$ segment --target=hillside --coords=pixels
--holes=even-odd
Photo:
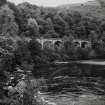
[[[95,1],[89,1],[84,4],[85,5],[91,5],[96,6],[100,6],[100,5],[98,1],[94,0]]]
[[[70,11],[77,11],[84,16],[91,16],[97,18],[101,20],[105,18],[105,9],[103,8],[101,8],[100,4],[96,1],[89,1],[83,4],[70,4],[59,6],[58,9],[61,13],[62,12],[69,10]]]

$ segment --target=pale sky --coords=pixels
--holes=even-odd
[[[91,0],[7,0],[15,3],[16,3],[16,4],[24,2],[28,2],[32,4],[35,4],[39,6],[55,6],[64,4],[77,3],[83,3],[87,1],[93,1]]]

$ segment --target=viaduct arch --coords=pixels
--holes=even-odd
[[[54,48],[54,45],[58,43],[59,46],[59,42],[60,43],[64,44],[64,41],[62,39],[58,38],[39,38],[35,39],[41,44],[43,50],[44,46],[44,44],[47,42],[51,44],[51,46],[52,44]],[[84,40],[76,39],[72,41],[76,44],[76,46],[82,47],[80,48],[85,48],[87,46],[91,47],[91,42]]]

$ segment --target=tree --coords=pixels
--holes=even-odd
[[[0,0],[0,6],[4,5],[7,1],[8,0]]]
[[[19,39],[17,35],[18,33],[18,26],[15,21],[14,12],[9,8],[10,7],[6,4],[2,6],[0,10],[0,24],[1,22],[0,27],[0,48],[2,49],[1,51],[3,52],[1,52],[4,58],[8,57],[7,58],[7,60],[9,56],[10,57],[14,55],[13,52],[14,54],[14,52],[17,48],[17,40]]]
[[[55,31],[54,28],[51,18],[47,18],[46,21],[46,30],[45,37],[51,38],[55,38],[59,36]]]
[[[14,55],[13,53],[17,48],[17,40],[19,39],[17,35],[18,33],[18,26],[15,21],[14,12],[9,8],[10,7],[6,4],[2,6],[0,10],[0,24],[1,22],[0,27],[0,48],[2,49],[1,56],[2,54],[5,59],[5,57],[9,58],[7,57]]]
[[[98,37],[97,33],[95,31],[91,31],[90,34],[90,36],[89,37],[92,43],[97,43]]]
[[[55,32],[59,34],[60,36],[58,37],[63,37],[65,34],[65,28],[67,24],[66,23],[63,19],[63,18],[58,15],[56,15],[55,17],[54,15],[53,21]]]
[[[86,33],[85,26],[81,23],[77,24],[76,23],[73,27],[74,32],[77,38],[80,39],[78,38],[82,39],[86,39],[88,35],[86,35]]]
[[[38,21],[39,27],[39,32],[42,36],[43,34],[43,37],[58,37],[58,34],[55,32],[52,20],[50,19],[52,18],[48,18],[45,20],[42,18],[41,17]]]
[[[19,3],[18,7],[21,12],[22,12],[24,17],[27,18],[32,17],[33,18],[37,18],[35,19],[39,18],[39,17],[41,13],[40,8],[38,6],[34,5],[31,4],[27,2],[24,2],[20,4]]]
[[[81,21],[82,17],[80,13],[77,11],[73,11],[71,14],[71,16],[75,24],[77,24]]]
[[[63,16],[62,17],[67,23],[68,24],[70,29],[71,29],[74,23],[74,17],[73,19],[72,14],[67,11],[66,11],[62,13]]]
[[[16,64],[14,57],[14,52],[17,48],[18,47],[17,42],[18,38],[19,39],[17,35],[18,33],[18,26],[15,21],[14,13],[9,7],[7,4],[5,4],[1,6],[0,13],[0,72],[3,73],[4,80],[7,81],[8,78],[7,77],[6,79],[7,75],[5,77],[5,73],[13,71],[12,72],[15,70]],[[3,83],[3,79],[1,80]],[[6,83],[5,81],[4,85]],[[1,85],[1,82],[0,83]]]
[[[15,21],[14,12],[10,9],[8,5],[5,4],[5,5],[1,7],[0,12],[0,33],[1,35],[10,36],[14,36],[18,34],[18,26]]]
[[[49,30],[44,36],[44,37],[49,38],[59,38],[59,34],[57,33],[53,30]]]
[[[31,40],[28,46],[29,49],[33,60],[35,65],[40,64],[42,52],[41,45],[37,42],[35,38],[32,40]]]
[[[105,7],[105,1],[103,0],[96,0],[100,3],[101,7]]]
[[[46,22],[43,18],[39,18],[38,22],[39,26],[39,31],[40,35],[44,35],[46,32]]]
[[[19,36],[24,30],[24,26],[25,22],[24,24],[25,18],[24,19],[23,14],[20,10],[20,8],[17,8],[19,7],[14,4],[15,3],[8,2],[7,3],[9,7],[14,13],[15,21],[17,25],[18,23],[19,29]]]
[[[38,36],[39,32],[39,27],[35,19],[33,18],[29,18],[28,21],[27,26],[27,30],[26,35],[31,36]],[[28,32],[28,33],[27,34],[27,32]]]
[[[14,53],[15,57],[16,63],[21,66],[23,70],[33,70],[32,65],[33,67],[33,61],[30,50],[28,47],[29,43],[27,42],[23,39],[17,42],[18,46],[18,47],[15,51]]]

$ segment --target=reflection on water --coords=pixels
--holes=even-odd
[[[105,105],[105,79],[103,75],[101,77],[101,74],[105,72],[104,69],[104,67],[90,67],[85,65],[77,67],[79,66],[75,65],[77,66],[72,65],[74,66],[69,65],[68,67],[67,65],[65,66],[59,67],[55,69],[54,66],[52,69],[50,68],[52,70],[60,70],[60,68],[64,70],[63,71],[62,73],[59,73],[56,71],[57,74],[60,74],[55,76],[54,76],[52,80],[48,83],[48,90],[47,92],[43,92],[42,96],[47,100],[51,102],[55,102],[56,104],[57,105]],[[93,68],[94,70],[91,69]],[[80,73],[77,72],[79,71]],[[83,71],[82,73],[80,72]],[[73,70],[74,68],[74,72]],[[95,70],[97,71],[94,71]],[[75,75],[76,74],[78,75]]]

